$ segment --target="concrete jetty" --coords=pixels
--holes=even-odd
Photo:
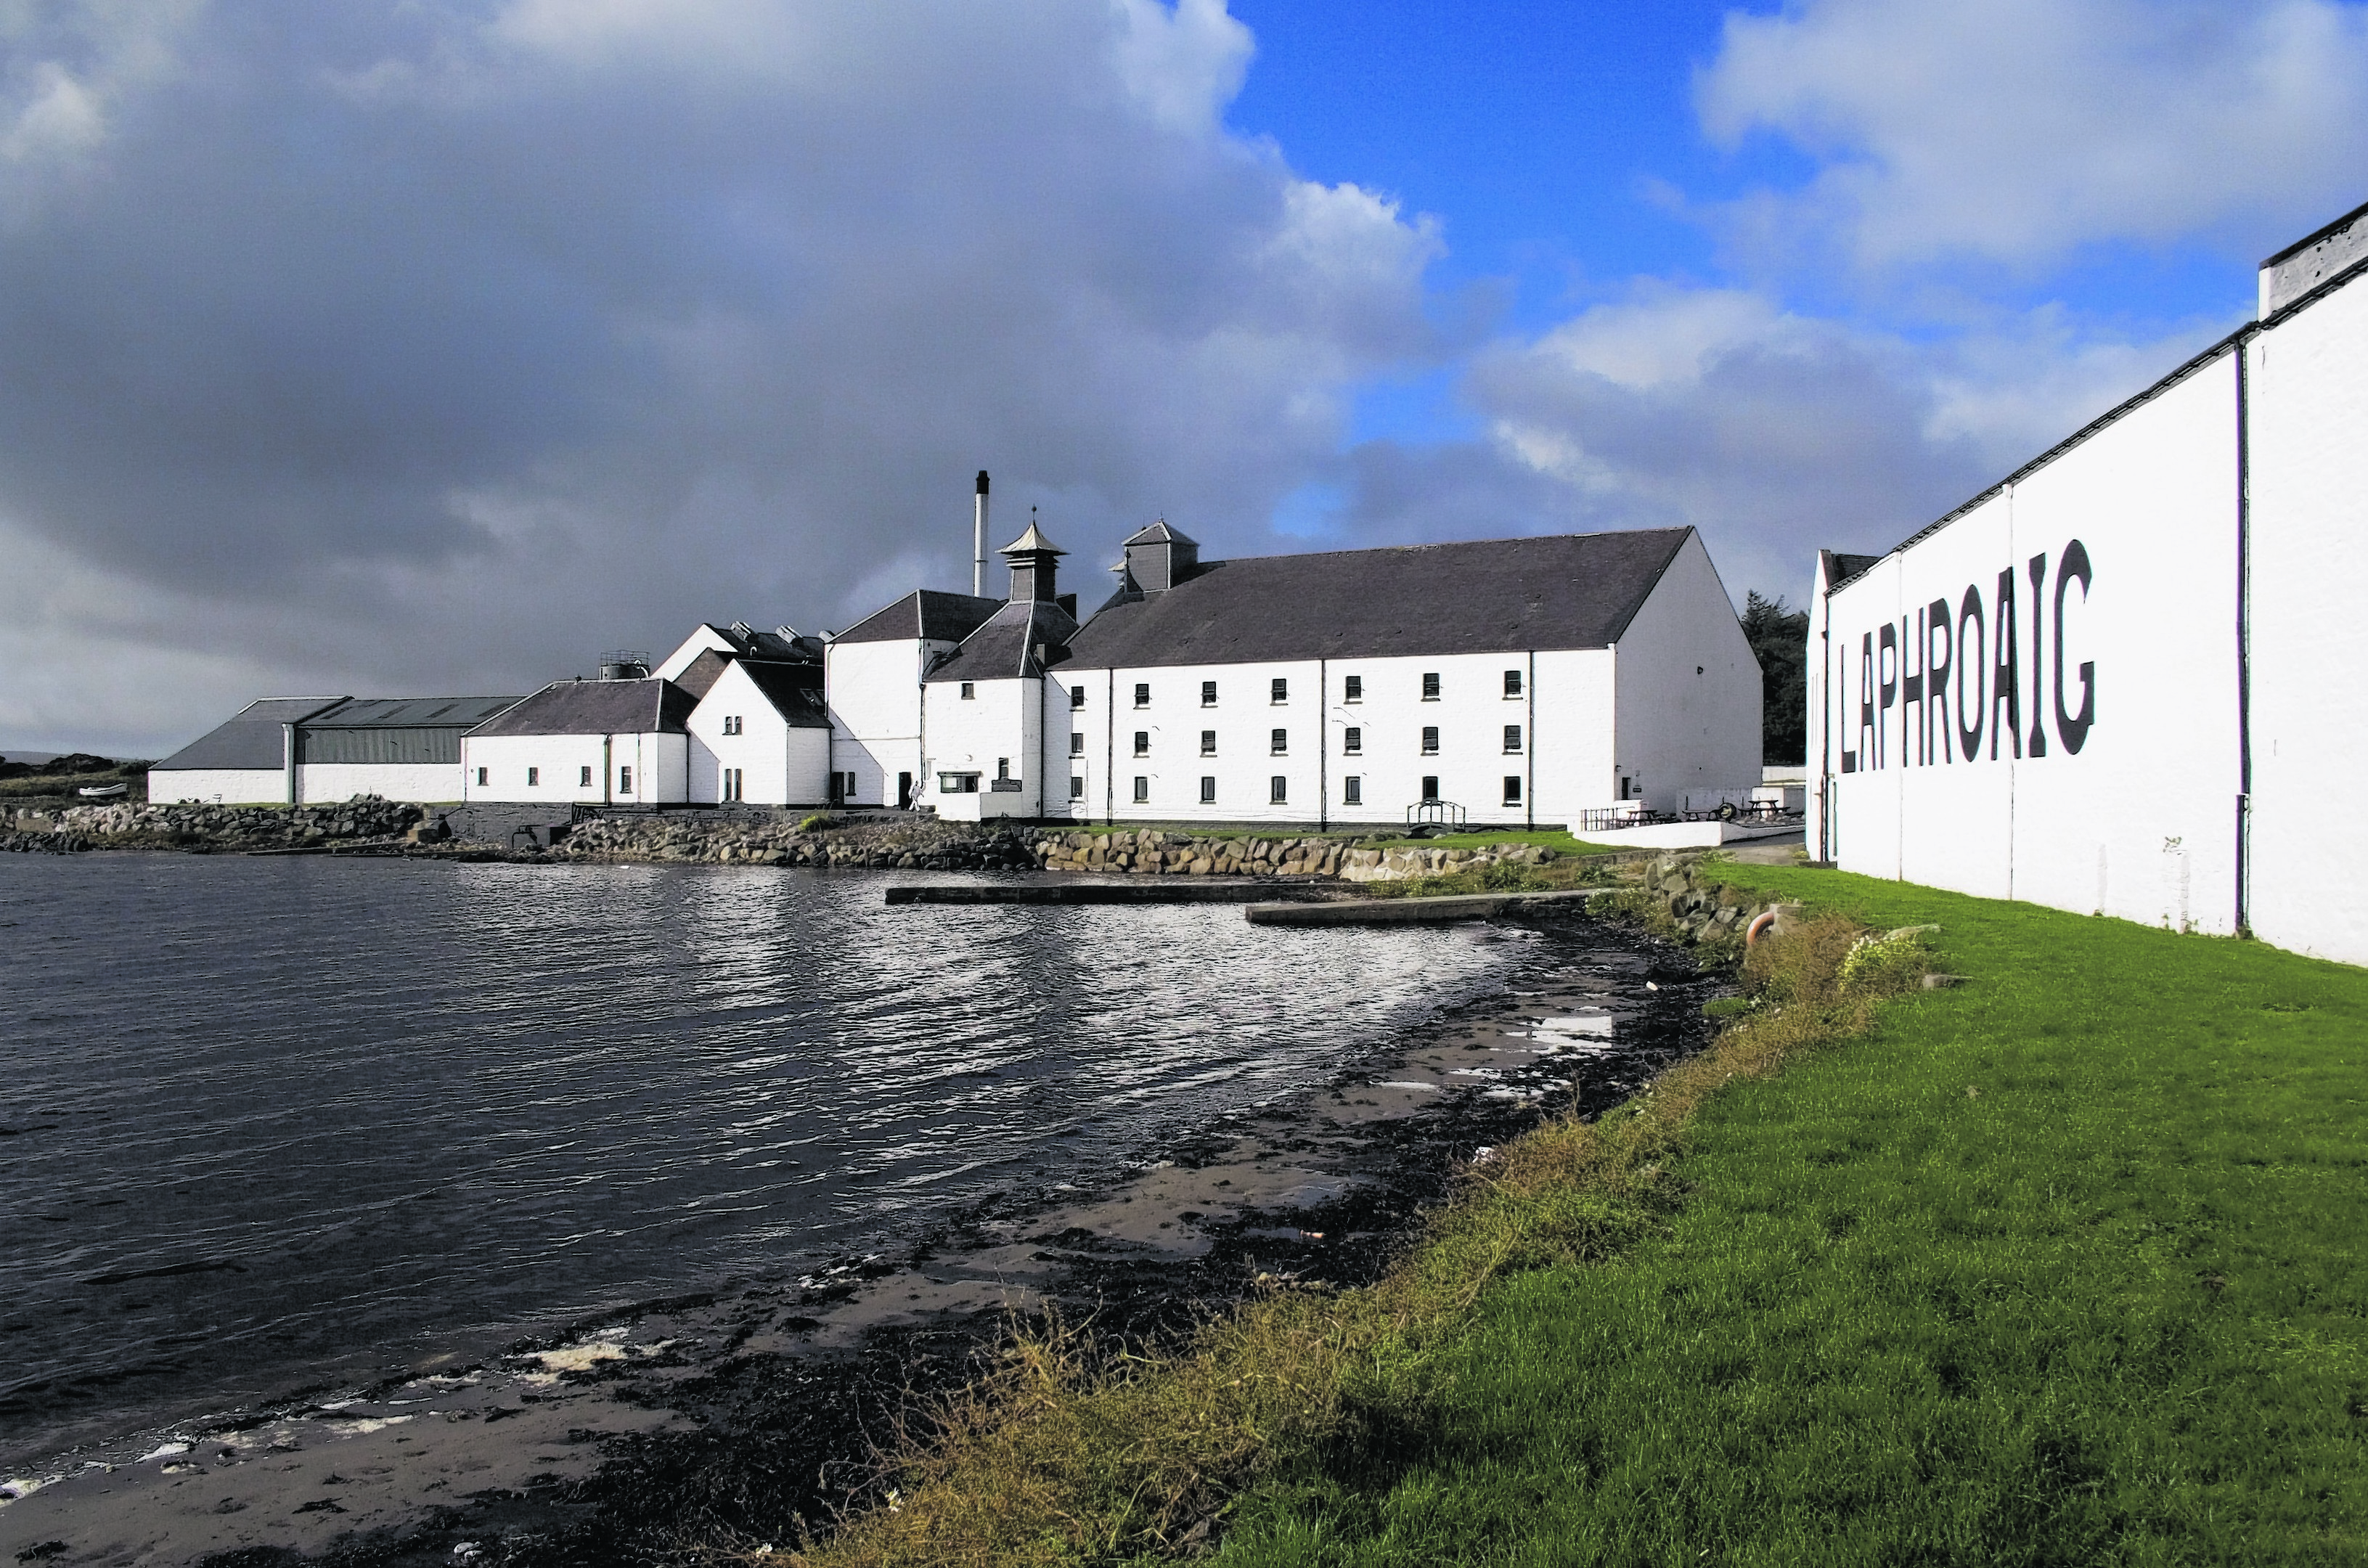
[[[1245,917],[1252,924],[1280,926],[1343,926],[1382,924],[1450,922],[1487,917],[1530,908],[1584,902],[1619,891],[1609,887],[1538,892],[1514,892],[1388,899],[1360,899],[1320,903],[1259,903],[1247,905]]]
[[[1163,904],[1212,903],[1246,903],[1256,900],[1338,898],[1340,894],[1314,881],[1296,883],[1271,879],[1221,881],[1148,878],[1126,882],[1041,882],[996,884],[911,885],[887,888],[886,904]]]

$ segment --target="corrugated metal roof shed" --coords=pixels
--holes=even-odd
[[[500,713],[521,699],[516,696],[377,699],[353,699],[302,722],[310,729],[347,729],[425,726],[471,728]]]
[[[179,751],[155,764],[152,771],[189,770],[276,770],[286,767],[284,724],[299,723],[348,700],[341,696],[258,699],[247,705],[237,715]]]

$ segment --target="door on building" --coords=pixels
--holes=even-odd
[[[912,773],[906,771],[898,773],[897,806],[900,810],[910,809],[913,803],[913,786],[914,777]]]

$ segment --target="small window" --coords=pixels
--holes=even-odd
[[[726,735],[738,735],[744,733],[744,720],[742,716],[731,715],[724,718],[723,723],[723,733]]]
[[[1360,727],[1349,727],[1344,730],[1343,740],[1343,750],[1346,755],[1360,755],[1362,747],[1362,733]]]
[[[1270,731],[1270,754],[1275,755],[1286,755],[1288,750],[1287,730],[1278,728]]]
[[[1213,776],[1201,776],[1200,779],[1199,801],[1204,804],[1214,803],[1217,797],[1216,792],[1217,781]]]
[[[1509,806],[1520,804],[1522,796],[1522,778],[1519,776],[1503,776],[1503,803]]]
[[[1439,700],[1440,697],[1440,676],[1435,672],[1427,672],[1421,676],[1421,692],[1422,699],[1428,701]]]
[[[1344,677],[1344,701],[1353,703],[1361,701],[1363,693],[1361,676],[1350,675]]]
[[[1073,732],[1070,737],[1069,755],[1073,756],[1082,756],[1085,752],[1086,736],[1080,732]]]
[[[1508,724],[1503,727],[1503,752],[1508,755],[1518,755],[1521,753],[1523,744],[1522,726],[1519,724]]]
[[[527,783],[529,787],[539,787],[540,779],[540,769],[536,767],[529,767],[527,770]]]
[[[1138,683],[1134,685],[1133,705],[1138,708],[1148,707],[1151,701],[1151,689],[1148,683]]]
[[[1361,776],[1351,775],[1343,777],[1343,799],[1345,805],[1361,805]]]
[[[1087,691],[1083,685],[1070,689],[1070,704],[1073,710],[1083,709],[1087,703]]]
[[[996,778],[1007,780],[1010,778],[1009,761],[1008,757],[997,757]]]
[[[1147,802],[1149,796],[1149,781],[1147,776],[1134,776],[1133,779],[1133,801],[1137,803]]]
[[[481,787],[486,786],[488,782],[488,768],[484,767],[479,767],[476,770],[476,784]]]
[[[1437,776],[1424,776],[1421,780],[1421,801],[1426,803],[1436,803],[1440,799],[1439,779]]]
[[[1217,702],[1217,682],[1213,680],[1205,680],[1201,685],[1201,701],[1202,706],[1215,706]]]
[[[1148,756],[1150,745],[1149,732],[1137,731],[1133,733],[1133,755],[1138,757]]]
[[[1508,699],[1520,698],[1523,693],[1523,677],[1522,671],[1519,669],[1508,669],[1504,672],[1504,697]]]
[[[968,681],[960,682],[959,694],[961,700],[973,700],[975,697],[975,683]]]
[[[1288,702],[1288,677],[1274,677],[1271,682],[1270,702],[1274,704],[1283,704]]]
[[[619,770],[619,793],[629,794],[633,793],[633,773],[632,766],[621,766]]]
[[[587,765],[580,767],[579,788],[588,789],[593,786],[593,768]]]
[[[1424,726],[1421,732],[1421,751],[1423,755],[1437,755],[1440,749],[1440,732],[1438,726]]]
[[[941,793],[978,793],[980,775],[975,772],[961,772],[948,771],[939,773],[939,789]],[[841,776],[851,779],[851,775]]]
[[[1286,776],[1270,776],[1269,795],[1269,802],[1275,804],[1287,803],[1287,780]]]
[[[1200,754],[1205,756],[1217,755],[1217,732],[1211,730],[1201,731]]]
[[[1081,776],[1073,775],[1069,780],[1069,798],[1073,801],[1081,801],[1085,794],[1086,779]]]

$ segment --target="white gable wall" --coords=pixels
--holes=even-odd
[[[1632,780],[1631,794],[1656,811],[1678,811],[1687,791],[1746,790],[1760,779],[1761,675],[1722,583],[1698,534],[1690,534],[1617,643],[1615,773]]]
[[[923,765],[921,677],[935,660],[952,652],[956,644],[939,640],[905,640],[831,643],[825,650],[825,686],[831,720],[829,769],[856,774],[856,803],[894,805],[900,772],[915,775],[915,803],[930,803],[936,799],[934,783]]]
[[[1060,722],[1046,722],[1061,699],[1055,682],[1038,677],[971,681],[972,697],[962,697],[962,682],[937,681],[924,687],[928,750],[916,798],[916,804],[935,806],[941,818],[970,821],[1004,816],[1033,817],[1042,815],[1042,736]],[[942,775],[978,773],[977,791],[945,790]],[[994,784],[1005,763],[1016,789],[996,790]]]
[[[827,802],[831,733],[826,727],[791,725],[736,660],[722,674],[689,718],[687,800],[694,804],[721,802],[723,769],[731,767],[744,771],[742,800],[747,802],[783,805],[818,805]],[[741,733],[726,733],[726,721],[739,719]]]
[[[705,652],[714,651],[730,657],[737,657],[739,650],[714,628],[701,624],[690,636],[651,672],[654,677],[666,679],[676,678]]]

